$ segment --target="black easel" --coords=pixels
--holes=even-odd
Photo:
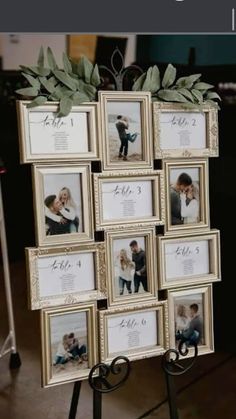
[[[198,354],[198,348],[196,342],[191,343],[194,349],[194,356],[191,358],[189,363],[184,367],[179,362],[179,355],[183,356],[187,356],[189,352],[189,348],[186,344],[186,339],[182,338],[179,343],[178,347],[178,351],[174,349],[169,349],[171,350],[166,351],[162,358],[162,367],[165,373],[167,387],[168,401],[169,407],[170,419],[179,419],[176,396],[176,390],[173,377],[181,375],[187,372],[194,364]]]
[[[102,419],[102,393],[108,393],[114,391],[124,384],[129,376],[131,367],[129,359],[123,356],[119,356],[114,358],[110,365],[105,364],[101,363],[96,364],[90,371],[88,380],[90,385],[93,390],[93,419]],[[75,419],[79,400],[81,385],[81,381],[75,382],[72,397],[69,415],[69,419]],[[109,382],[110,376],[116,376],[120,379],[114,383]]]

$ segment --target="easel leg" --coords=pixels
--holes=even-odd
[[[102,415],[102,393],[93,389],[93,419],[101,419]],[[100,381],[98,380],[96,384],[96,386],[98,386],[100,385]],[[95,380],[93,381],[96,381],[96,377]]]
[[[165,373],[167,386],[168,400],[170,416],[170,419],[179,419],[177,407],[176,398],[176,391],[173,379],[173,376],[172,376],[167,373]]]
[[[78,381],[74,383],[74,387],[73,392],[70,409],[69,415],[69,419],[75,419],[76,417],[77,410],[79,397],[80,395],[81,386],[81,382],[79,381]]]

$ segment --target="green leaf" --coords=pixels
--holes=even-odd
[[[33,101],[28,104],[27,103],[27,108],[31,108],[37,106],[43,105],[46,101],[47,103],[47,97],[45,96],[39,96],[37,97],[33,100]]]
[[[148,71],[147,71],[145,80],[142,87],[142,91],[150,91],[151,85],[152,68],[153,67],[149,67]],[[153,91],[152,93],[154,93]]]
[[[45,77],[39,77],[39,79],[44,88],[50,93],[53,93],[55,90],[55,86],[54,82],[49,80]]]
[[[90,99],[85,93],[81,92],[77,92],[73,94],[72,98],[73,100],[73,104],[76,105],[80,105],[82,103],[90,101]]]
[[[37,64],[38,64],[38,67],[44,67],[44,51],[42,45],[40,48]]]
[[[77,87],[77,85],[73,78],[72,78],[67,74],[62,71],[58,70],[54,70],[53,73],[58,80],[62,82],[62,83],[68,87],[73,91],[76,91]]]
[[[194,102],[194,100],[193,96],[189,90],[185,88],[180,88],[176,90],[178,91],[177,92],[181,93],[181,94],[192,102]]]
[[[97,90],[94,86],[86,84],[85,83],[83,90],[83,91],[90,99],[91,100],[95,100],[95,95],[96,97]]]
[[[101,82],[98,66],[96,63],[93,69],[90,81],[90,83],[96,87],[98,87],[101,83]]]
[[[179,78],[176,82],[176,85],[181,87],[190,88],[191,88],[196,81],[201,77],[201,74],[195,74],[188,76]]]
[[[157,66],[155,65],[154,64],[151,79],[151,86],[150,90],[153,94],[154,93],[160,89],[160,72]]]
[[[48,47],[47,50],[47,58],[49,66],[49,67],[51,70],[55,70],[59,68],[58,67],[54,56],[52,51],[50,47]]]
[[[132,87],[132,90],[135,91],[142,91],[142,87],[145,79],[146,77],[146,73],[143,73],[134,83]]]
[[[71,98],[66,97],[62,97],[61,101],[60,99],[59,110],[58,117],[67,116],[70,112],[73,105],[73,102]]]
[[[78,75],[79,73],[80,77],[84,77],[85,80],[88,84],[90,81],[90,80],[93,70],[93,66],[91,62],[86,58],[88,57],[82,56],[78,65]]]
[[[199,82],[193,85],[195,86],[192,87],[195,87],[193,88],[201,91],[204,90],[202,91],[207,90],[213,88],[214,88],[214,86],[210,84],[203,82]]]
[[[31,75],[35,75],[35,73],[31,70],[29,69],[31,68],[21,65],[19,66],[22,71],[27,74]]]
[[[164,89],[167,88],[173,84],[175,80],[176,76],[176,69],[172,64],[168,64],[168,65],[164,74],[162,82],[162,86]]]
[[[50,69],[41,67],[34,66],[30,66],[29,68],[33,73],[38,75],[41,76],[48,76],[50,73]]]
[[[69,97],[73,95],[73,91],[67,88],[66,86],[58,85],[52,93],[53,97],[55,97],[57,101],[58,100],[62,99],[62,97]]]
[[[157,93],[158,97],[166,101],[173,102],[181,102],[179,103],[187,102],[187,99],[180,93],[179,93],[176,91],[168,89],[163,89],[165,90],[161,90]]]
[[[16,93],[20,94],[20,95],[33,97],[38,95],[38,89],[31,87],[26,87],[28,88],[24,88],[16,90]]]
[[[203,97],[202,93],[199,90],[193,89],[192,88],[191,92],[193,96],[197,101],[200,105],[203,101]]]
[[[222,100],[220,96],[215,92],[207,92],[207,97],[205,98],[210,99],[217,99],[221,101]]]
[[[72,73],[72,66],[70,61],[66,53],[64,51],[63,54],[63,60],[64,68],[66,73]]]
[[[28,80],[28,81],[31,85],[33,87],[37,89],[40,89],[40,83],[37,78],[31,76],[31,75],[24,73],[21,74]]]

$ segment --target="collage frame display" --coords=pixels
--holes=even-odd
[[[218,157],[218,135],[217,108],[210,105],[188,109],[183,104],[151,102],[151,92],[130,92],[98,91],[98,102],[91,102],[72,107],[71,113],[63,120],[58,115],[58,101],[33,108],[28,107],[29,101],[18,101],[17,106],[21,163],[31,163],[36,237],[36,246],[25,248],[27,271],[29,309],[41,311],[42,363],[42,386],[47,387],[88,378],[89,371],[97,361],[110,363],[116,355],[125,355],[132,361],[161,355],[170,348],[176,349],[176,332],[181,334],[185,329],[175,330],[178,303],[186,313],[186,326],[193,320],[203,328],[203,336],[199,331],[199,354],[209,353],[214,351],[212,284],[221,280],[220,263],[220,231],[210,228],[208,162],[210,157]],[[187,345],[190,349],[188,356],[193,356],[190,339]],[[44,137],[42,133],[45,126],[49,129]],[[82,122],[79,130],[75,129],[78,121]],[[57,365],[65,361],[65,369]],[[57,358],[64,351],[65,359]],[[171,138],[164,144],[171,131]],[[40,136],[43,140],[37,147]]]

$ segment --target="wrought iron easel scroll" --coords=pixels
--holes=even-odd
[[[102,75],[105,72],[110,76],[113,81],[115,86],[115,90],[120,91],[127,90],[131,90],[129,85],[125,90],[124,86],[125,82],[125,78],[129,76],[131,79],[130,85],[132,85],[135,79],[136,79],[144,72],[139,66],[135,65],[131,65],[127,67],[124,67],[124,58],[118,47],[116,47],[112,54],[110,62],[111,62],[111,69],[106,66],[102,65],[99,66],[99,71],[100,71],[102,79],[105,79]],[[120,64],[117,65],[116,61],[120,61]]]
[[[196,342],[191,342],[191,346],[193,347],[194,351],[194,355],[190,358],[188,363],[184,366],[179,363],[179,357],[180,355],[184,357],[188,355],[189,351],[189,347],[185,338],[181,338],[181,339],[178,345],[178,350],[174,349],[170,349],[166,351],[162,358],[162,367],[165,373],[166,381],[167,385],[168,401],[169,405],[170,419],[179,419],[176,398],[176,391],[173,378],[175,376],[179,376],[185,373],[192,368],[196,360],[198,353],[198,348]]]
[[[131,367],[130,366],[130,362],[128,358],[123,356],[119,356],[114,358],[110,365],[103,363],[99,363],[94,366],[90,371],[88,380],[90,385],[93,390],[93,419],[102,419],[102,393],[109,393],[117,389],[125,383],[129,376]],[[79,382],[75,382],[73,392],[69,416],[69,419],[75,419],[76,415],[80,392],[81,386],[81,382],[77,381]]]

